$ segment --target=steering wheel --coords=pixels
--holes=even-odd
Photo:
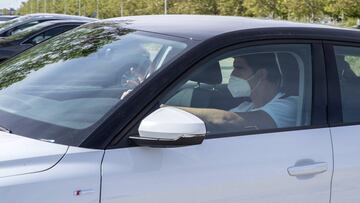
[[[137,63],[129,63],[125,65],[124,65],[122,69],[126,70],[121,74],[120,82],[121,86],[129,89],[133,89],[137,86],[144,81],[146,75],[146,71],[142,70],[143,67],[139,66],[141,65]]]

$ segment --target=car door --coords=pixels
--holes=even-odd
[[[332,184],[332,202],[360,202],[360,188],[359,184],[360,180],[360,150],[359,146],[360,144],[359,133],[360,127],[359,123],[360,119],[360,94],[359,90],[360,80],[359,74],[360,66],[360,44],[353,44],[329,42],[326,47],[327,65],[328,70],[331,80],[329,78],[329,89],[332,89],[329,99],[331,120],[332,125],[331,130],[334,152],[334,172]]]
[[[324,66],[321,43],[303,42],[296,41],[296,43],[286,42],[274,43],[264,42],[264,45],[238,46],[224,49],[198,63],[190,72],[177,81],[166,93],[157,100],[162,104],[159,108],[167,106],[204,112],[214,112],[210,117],[220,116],[217,112],[227,113],[231,112],[247,118],[255,112],[261,111],[261,116],[254,120],[251,126],[224,125],[217,123],[207,124],[203,118],[207,128],[206,138],[201,144],[179,147],[152,147],[128,145],[118,145],[106,150],[102,165],[102,190],[101,199],[102,203],[133,202],[253,202],[330,202],[330,184],[332,172],[332,148],[329,129],[326,125],[325,104]],[[275,117],[265,109],[239,113],[234,110],[245,102],[249,102],[249,98],[234,98],[228,88],[229,79],[232,75],[235,58],[254,54],[257,62],[264,65],[260,70],[270,75],[277,75],[278,91],[284,95],[270,102],[278,101],[286,106],[279,105],[274,112],[285,112],[284,116],[295,122],[280,124],[281,117]],[[288,107],[282,102],[292,98],[297,100],[296,106]],[[265,88],[263,92],[271,92],[263,85],[259,84],[257,88]],[[293,109],[292,113],[286,114],[286,109]],[[274,125],[268,124],[269,116]],[[267,63],[272,64],[271,72],[269,67]],[[263,77],[267,82],[269,76]]]

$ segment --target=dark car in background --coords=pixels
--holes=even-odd
[[[68,15],[58,14],[30,14],[28,15],[22,16],[6,22],[2,24],[0,24],[0,37],[5,37],[10,36],[18,32],[27,28],[38,24],[46,21],[59,20],[94,20],[93,18],[89,18],[85,17]]]
[[[3,23],[10,20],[17,18],[19,16],[11,15],[12,16],[6,15],[1,15],[0,18],[0,23]]]
[[[0,62],[1,62],[38,44],[48,39],[53,37],[84,24],[93,21],[91,20],[56,20],[54,21],[47,21],[25,29],[18,32],[10,36],[6,37],[0,37]]]

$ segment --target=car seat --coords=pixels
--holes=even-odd
[[[200,108],[210,108],[210,101],[213,96],[219,92],[215,89],[215,85],[221,84],[222,80],[222,76],[220,66],[217,60],[204,65],[193,74],[189,80],[180,90],[176,92],[174,96],[169,99],[166,103],[168,105],[191,107]]]
[[[293,53],[289,52],[278,52],[275,54],[282,78],[280,88],[280,92],[285,93],[285,97],[298,97],[297,115],[296,122],[296,126],[300,126],[305,124],[310,121],[306,119],[310,116],[305,116],[304,117],[305,113],[311,113],[309,112],[304,112],[307,110],[304,108],[305,92],[305,83],[300,85],[300,81],[304,81],[304,66],[301,58]]]

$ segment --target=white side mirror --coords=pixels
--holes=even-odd
[[[201,144],[205,136],[206,132],[206,128],[204,123],[201,119],[190,113],[180,109],[173,107],[164,107],[155,111],[142,120],[140,124],[139,131],[139,137],[130,137],[130,139],[139,145],[154,146],[160,147],[163,146],[184,146],[188,145]]]

